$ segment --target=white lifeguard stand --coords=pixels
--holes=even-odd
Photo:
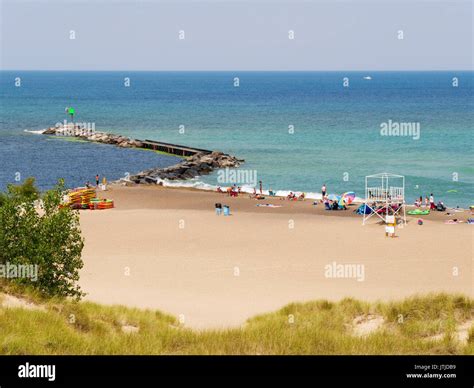
[[[402,218],[405,225],[406,223],[406,216],[404,192],[405,186],[405,176],[388,173],[378,173],[380,174],[370,175],[365,177],[365,197],[364,204],[372,211],[366,215],[364,207],[363,224],[374,215],[376,215],[385,222],[387,222],[386,216],[389,215]]]

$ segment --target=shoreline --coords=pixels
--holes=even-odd
[[[247,204],[252,204],[262,212],[276,213],[275,211],[285,214],[296,214],[303,213],[328,216],[350,217],[362,220],[362,216],[355,213],[358,207],[365,202],[356,199],[352,204],[348,205],[347,210],[327,211],[321,201],[321,197],[317,198],[311,198],[307,197],[305,200],[291,201],[287,200],[285,196],[268,196],[268,190],[262,190],[266,199],[260,200],[252,199],[249,192],[241,192],[238,197],[231,197],[225,193],[219,193],[213,188],[205,189],[196,187],[192,187],[167,185],[144,185],[124,184],[124,182],[117,181],[109,184],[111,194],[113,192],[121,198],[125,199],[126,210],[137,209],[156,208],[157,204],[152,201],[138,201],[131,204],[126,197],[135,195],[139,196],[147,190],[158,193],[163,190],[167,190],[185,193],[195,193],[195,200],[206,198],[209,205],[206,209],[200,208],[200,210],[207,210],[214,211],[214,207],[215,201],[219,200],[235,206],[240,211],[253,213],[255,210]],[[453,208],[447,207],[447,211],[443,212],[433,210],[427,215],[412,215],[406,214],[407,221],[423,218],[432,221],[443,221],[455,218],[465,221],[472,216],[470,209],[464,209],[458,208],[463,211],[456,212],[457,208]],[[196,206],[192,196],[187,196],[188,204],[179,204],[185,206],[185,208],[195,208]],[[169,202],[161,205],[163,209],[172,209],[179,210],[179,208],[174,206],[174,202]],[[282,205],[282,208],[275,208],[257,207],[256,205],[264,205],[268,203],[275,205]],[[407,210],[417,209],[414,205],[405,205]],[[213,195],[213,200],[209,201],[210,197],[205,195],[198,197],[200,193]],[[105,198],[107,191],[98,191]],[[420,209],[426,209],[423,205]],[[317,201],[317,205],[313,204]]]
[[[132,139],[124,136],[103,132],[90,131],[85,125],[70,123],[65,122],[65,124],[39,131],[25,131],[31,133],[48,135],[63,136],[82,141],[107,144],[125,148],[135,148],[180,157],[182,161],[170,166],[162,168],[149,168],[125,178],[120,178],[111,182],[132,182],[136,184],[153,185],[161,185],[167,187],[194,188],[199,190],[210,191],[216,190],[219,186],[214,184],[209,184],[201,180],[194,180],[225,168],[237,168],[246,161],[219,151],[213,151],[149,140]],[[291,191],[298,196],[304,192],[306,199],[321,200],[321,194],[314,191],[275,189],[276,197],[286,197]],[[190,156],[185,156],[159,149],[153,149],[153,143],[157,143],[162,148],[168,146],[194,153]],[[253,185],[242,184],[242,193],[251,193],[257,185],[256,181]],[[358,204],[364,203],[364,199],[356,196],[353,203]],[[263,190],[263,195],[269,196],[269,190]],[[415,206],[406,204],[407,208]],[[449,208],[455,210],[454,206]]]

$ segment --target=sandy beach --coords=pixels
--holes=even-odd
[[[240,326],[252,316],[278,309],[289,303],[320,299],[339,300],[348,296],[368,301],[400,299],[414,294],[445,291],[473,296],[473,226],[465,223],[448,225],[443,222],[449,218],[467,219],[471,213],[467,211],[450,216],[437,212],[423,217],[424,223],[421,227],[416,221],[419,217],[407,217],[408,225],[397,229],[397,238],[385,238],[384,228],[374,219],[362,227],[362,219],[352,211],[358,206],[352,206],[346,211],[324,211],[322,204],[313,207],[312,200],[292,202],[275,198],[256,201],[245,195],[235,198],[212,192],[151,186],[126,187],[115,185],[99,195],[115,200],[116,209],[100,211],[82,211],[80,216],[82,232],[85,239],[80,285],[87,294],[85,299],[106,304],[117,304],[158,310],[175,315],[187,326],[200,329]],[[342,265],[356,265],[360,271],[352,277],[328,276],[328,269]],[[216,202],[230,205],[232,216],[215,216],[214,206]],[[283,207],[257,207],[257,203],[272,203]]]

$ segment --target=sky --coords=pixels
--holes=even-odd
[[[208,1],[186,0],[171,1],[57,0],[0,0],[0,69],[7,70],[257,70],[267,71],[278,70],[473,70],[473,0],[349,0],[275,1],[265,0],[243,1]],[[180,31],[184,31],[184,39],[179,39]],[[295,39],[290,39],[291,30]]]

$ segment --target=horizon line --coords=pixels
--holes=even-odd
[[[265,70],[253,69],[241,70],[235,69],[223,70],[209,69],[191,70],[151,69],[0,69],[0,72],[6,71],[43,72],[442,72],[463,71],[474,72],[474,68],[468,69],[396,69],[376,70],[372,69],[350,70],[342,70],[344,69],[332,70],[327,69],[313,70],[310,69],[306,70],[297,69],[279,70]]]

